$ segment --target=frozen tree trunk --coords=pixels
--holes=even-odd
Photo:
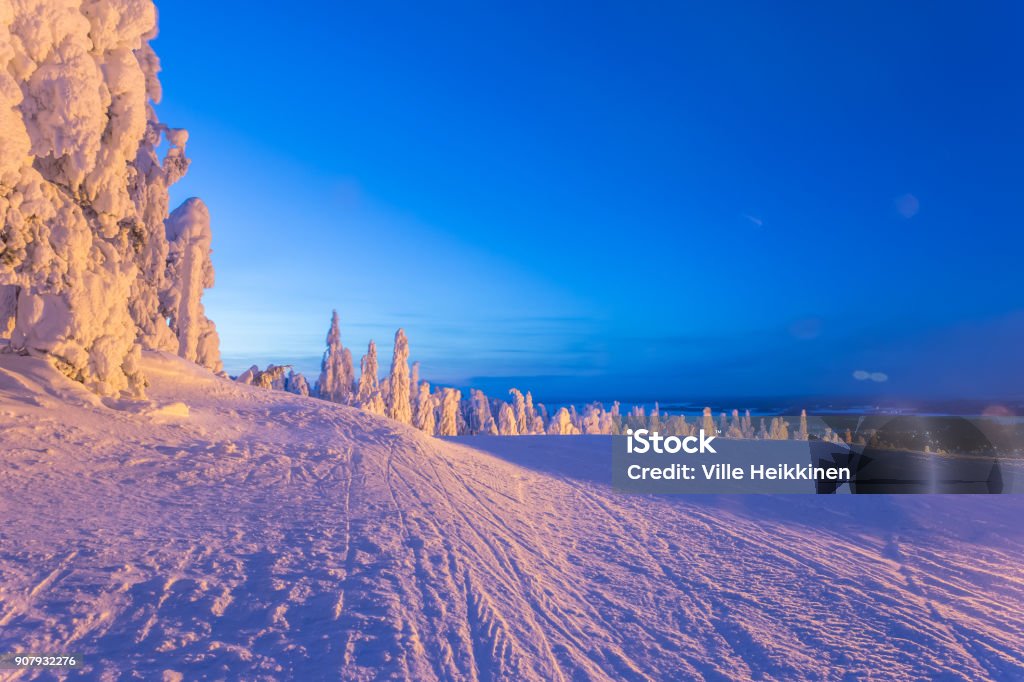
[[[168,280],[174,284],[165,293],[166,306],[169,311],[169,324],[178,341],[177,352],[179,356],[217,371],[222,369],[219,351],[219,342],[215,326],[206,316],[201,299],[204,290],[214,285],[214,271],[210,257],[212,237],[209,212],[204,203],[197,198],[190,198],[171,213],[166,222],[166,233],[168,245]]]
[[[389,386],[386,415],[392,419],[407,424],[411,424],[412,418],[410,399],[409,352],[408,341],[403,330],[401,328],[396,331],[391,369],[389,377]]]

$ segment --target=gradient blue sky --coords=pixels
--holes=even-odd
[[[1023,6],[1018,3],[690,3],[410,2],[208,3],[159,0],[164,122],[190,129],[191,171],[173,190],[173,200],[200,195],[212,209],[217,286],[206,296],[230,371],[274,360],[315,373],[331,308],[341,313],[343,341],[359,356],[372,336],[388,356],[395,327],[404,326],[426,378],[461,385],[532,388],[545,399],[704,399],[734,396],[811,395],[999,398],[1024,394],[1024,277],[1021,273],[1024,91],[1020,85]],[[886,373],[886,382],[855,380],[854,370]]]

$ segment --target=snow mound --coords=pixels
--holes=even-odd
[[[1020,498],[738,498],[624,496],[606,486],[610,449],[605,438],[471,438],[468,445],[428,438],[413,429],[348,407],[231,382],[168,354],[145,354],[140,362],[156,404],[188,404],[190,418],[154,422],[146,415],[74,399],[52,406],[66,386],[50,366],[27,357],[0,358],[0,650],[82,653],[90,678],[189,679],[518,679],[857,679],[885,673],[895,678],[1020,679],[1024,674],[1024,577]]]
[[[178,402],[169,403],[152,409],[147,412],[148,416],[155,419],[178,418],[188,418],[190,414],[190,408],[184,403],[177,401]]]
[[[102,407],[100,399],[80,383],[72,381],[62,374],[55,371],[52,365],[42,358],[24,357],[8,353],[0,353],[0,405],[22,402],[37,406],[61,409],[67,405],[77,406]]]

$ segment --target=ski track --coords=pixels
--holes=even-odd
[[[141,409],[108,409],[31,359],[0,357],[0,650],[81,654],[86,665],[68,678],[115,679],[715,680],[1024,679],[1024,535],[1015,522],[1024,508],[1016,498],[798,499],[626,496],[599,482],[610,448],[606,440],[584,437],[463,440],[498,454],[432,438],[349,408],[234,384],[164,355],[146,355],[151,398],[162,404],[181,400],[191,408],[188,419],[146,416]],[[55,679],[53,672],[0,671],[0,679]]]

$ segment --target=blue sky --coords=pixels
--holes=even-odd
[[[217,285],[206,298],[230,370],[274,360],[315,372],[332,307],[341,314],[343,340],[359,356],[372,336],[387,357],[395,327],[404,326],[426,378],[461,385],[532,387],[548,400],[622,397],[631,400],[803,395],[1004,398],[1024,394],[1024,277],[1021,273],[1024,90],[1019,86],[1021,6],[1010,2],[971,7],[949,3],[393,3],[314,2],[290,5],[226,2],[204,6],[172,0],[160,2],[161,34],[154,45],[164,64],[161,119],[190,130],[191,171],[173,190],[173,201],[200,195],[212,209]],[[885,382],[853,379],[855,370],[884,373]]]

